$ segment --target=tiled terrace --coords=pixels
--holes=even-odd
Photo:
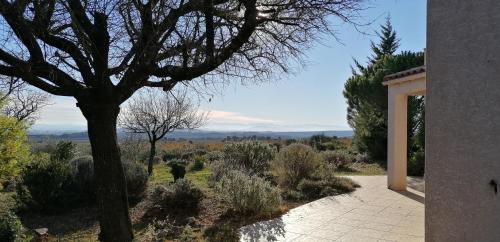
[[[417,241],[424,241],[424,194],[410,188],[405,192],[397,192],[387,189],[387,176],[356,176],[351,178],[361,185],[354,193],[324,198],[296,208],[279,218],[250,225],[241,228],[241,241],[291,241],[296,242],[309,241],[313,242],[332,241],[361,241],[365,242],[376,241],[402,241],[406,242]],[[414,178],[409,184],[415,184]]]

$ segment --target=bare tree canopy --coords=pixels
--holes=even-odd
[[[199,111],[198,106],[194,104],[185,91],[173,93],[171,92],[160,92],[149,89],[141,92],[135,97],[128,102],[126,108],[121,112],[119,122],[120,126],[124,128],[127,132],[146,134],[150,141],[154,140],[156,141],[162,139],[167,133],[181,129],[193,129],[201,127],[205,122],[207,118],[207,114]]]
[[[198,110],[198,106],[194,104],[188,96],[186,91],[174,92],[166,92],[147,89],[139,93],[129,101],[126,107],[121,113],[119,119],[119,125],[129,132],[139,134],[146,134],[150,145],[150,153],[148,163],[148,173],[152,175],[154,157],[156,154],[156,142],[164,138],[170,132],[181,129],[193,129],[201,127],[207,119],[207,114]]]
[[[132,241],[133,236],[126,191],[126,185],[117,142],[116,128],[119,106],[142,87],[156,87],[170,90],[178,83],[190,84],[199,82],[204,87],[224,80],[266,80],[274,72],[286,72],[323,33],[335,34],[329,23],[329,18],[355,25],[362,0],[98,0],[0,0],[0,75],[17,78],[51,94],[75,97],[81,111],[88,123],[88,132],[93,154],[99,207],[100,239],[104,241]]]
[[[0,111],[7,116],[16,118],[19,121],[29,125],[33,124],[38,117],[38,115],[41,109],[49,104],[49,95],[39,91],[33,90],[26,85],[23,81],[17,78],[10,78],[7,80],[0,79]]]
[[[101,86],[120,90],[116,97],[118,102],[124,101],[137,89],[144,86],[172,88],[177,82],[201,78],[205,81],[217,79],[240,78],[267,78],[274,71],[287,71],[291,60],[299,58],[304,51],[320,33],[331,32],[326,16],[332,15],[352,24],[360,7],[359,0],[324,0],[302,1],[278,0],[251,0],[247,1],[225,0],[158,0],[144,1],[134,0],[78,1],[74,0],[64,1],[47,0],[29,1],[13,1],[1,0],[0,8],[3,18],[1,31],[0,74],[22,78],[27,82],[54,95],[79,96],[93,88]]]

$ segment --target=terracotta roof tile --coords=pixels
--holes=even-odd
[[[418,67],[412,68],[407,70],[388,75],[384,77],[384,81],[387,81],[396,79],[412,75],[425,72],[426,71],[426,67],[424,66],[420,66]]]

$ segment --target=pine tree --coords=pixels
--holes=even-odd
[[[391,22],[390,16],[387,16],[385,24],[380,25],[381,31],[375,34],[380,38],[378,43],[371,41],[371,47],[373,54],[368,58],[369,62],[367,67],[363,66],[358,60],[354,59],[354,66],[351,66],[352,74],[355,75],[360,75],[368,69],[384,56],[387,55],[394,55],[400,44],[399,43],[400,39],[397,38],[397,34],[392,25]]]
[[[395,30],[394,30],[390,20],[390,16],[388,16],[384,25],[381,25],[381,31],[376,33],[380,40],[378,44],[375,44],[372,40],[371,47],[373,54],[370,59],[370,63],[373,64],[384,56],[387,55],[393,55],[399,47],[399,41],[400,41],[397,37]]]
[[[354,130],[354,138],[353,142],[359,152],[365,152],[373,159],[381,161],[384,166],[387,156],[387,87],[383,86],[384,76],[422,65],[424,60],[422,52],[417,53],[405,51],[399,54],[395,54],[399,46],[399,40],[388,17],[377,34],[379,38],[378,44],[371,43],[372,54],[368,58],[369,62],[365,65],[354,59],[353,74],[347,81],[343,93],[348,105],[347,118],[348,123]],[[409,174],[422,175],[423,169],[422,155],[424,151],[422,135],[423,129],[423,98],[409,98],[409,111],[408,115],[409,135],[409,143],[408,148],[410,157],[408,165]]]

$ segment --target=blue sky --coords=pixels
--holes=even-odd
[[[223,94],[212,97],[212,102],[202,101],[200,105],[202,110],[210,111],[211,117],[205,129],[220,130],[343,130],[350,129],[346,121],[346,104],[342,92],[345,81],[351,74],[352,57],[364,62],[370,53],[370,40],[378,40],[374,32],[378,30],[381,23],[385,22],[385,17],[390,14],[393,25],[401,41],[399,51],[404,50],[421,51],[425,46],[425,32],[426,0],[380,0],[369,2],[369,8],[362,13],[364,22],[374,22],[368,26],[360,28],[364,33],[355,30],[352,26],[342,25],[335,27],[342,43],[337,42],[334,38],[326,36],[323,41],[308,52],[306,58],[308,65],[294,76],[284,76],[282,80],[254,85],[242,85],[234,82],[219,93]],[[39,121],[35,124],[34,129],[65,129],[70,130],[85,129],[86,122],[76,107],[73,98],[53,97],[53,105],[42,110]]]

